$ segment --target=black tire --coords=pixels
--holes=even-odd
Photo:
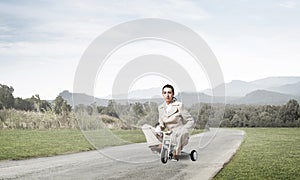
[[[190,157],[192,161],[196,161],[198,157],[198,154],[196,150],[192,150],[190,154]]]
[[[169,157],[168,156],[168,150],[164,148],[163,147],[161,154],[161,161],[163,164],[167,163]]]

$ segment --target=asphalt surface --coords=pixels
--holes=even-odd
[[[213,129],[201,134],[192,136],[188,145],[184,149],[185,152],[191,152],[194,148],[198,153],[198,157],[197,161],[191,161],[188,155],[184,156],[177,162],[169,161],[165,164],[161,163],[159,155],[151,152],[145,143],[133,144],[108,148],[102,150],[78,153],[58,156],[17,161],[0,161],[0,179],[121,179],[125,180],[130,179],[149,179],[153,180],[168,179],[212,179],[233,156],[242,142],[244,136],[244,132],[239,130],[225,129]]]

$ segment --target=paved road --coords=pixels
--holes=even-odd
[[[244,133],[243,131],[227,129],[212,129],[209,131],[192,137],[189,144],[184,150],[188,152],[193,149],[197,149],[199,157],[196,162],[191,161],[188,156],[181,159],[177,162],[168,161],[168,164],[161,164],[158,154],[153,154],[147,147],[145,143],[127,145],[103,149],[104,150],[86,152],[52,157],[31,159],[19,161],[0,161],[0,179],[90,179],[148,179],[155,180],[164,179],[210,179],[222,168],[225,163],[229,161],[240,145],[243,139]]]

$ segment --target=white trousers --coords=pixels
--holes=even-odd
[[[150,147],[151,146],[153,146],[161,144],[162,140],[163,139],[159,139],[156,135],[155,130],[155,128],[150,125],[146,124],[142,126],[142,130],[145,136],[147,141],[147,145]]]
[[[180,127],[172,130],[173,132],[171,136],[172,137],[172,141],[176,143],[175,149],[177,154],[180,155],[181,151],[182,150],[184,146],[188,144],[189,137],[189,133],[188,130],[182,127]],[[162,143],[162,139],[157,136],[156,137],[155,128],[150,125],[146,124],[142,126],[142,130],[145,135],[147,142],[148,147],[158,145]]]

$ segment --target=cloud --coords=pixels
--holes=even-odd
[[[179,19],[183,19],[190,20],[190,18],[199,20],[207,17],[208,13],[203,10],[192,1],[174,0],[161,1],[157,0],[149,1],[142,0],[122,1],[90,1],[92,0],[82,3],[82,1],[78,1],[74,3],[74,7],[80,9],[80,11],[85,12],[97,13],[101,12],[104,16],[104,18],[116,16],[114,17],[120,17],[120,19],[129,18],[138,18],[153,17],[151,18],[157,17],[161,18],[165,17]]]
[[[34,79],[39,82],[38,78],[39,73],[51,74],[55,71],[55,79],[46,81],[49,82],[47,93],[51,92],[52,96],[58,89],[67,87],[72,88],[72,80],[76,66],[83,52],[94,39],[103,32],[116,25],[125,22],[141,18],[162,18],[172,20],[187,26],[201,35],[219,58],[228,81],[233,79],[252,80],[259,76],[268,76],[277,71],[283,74],[290,73],[299,74],[297,63],[300,38],[298,33],[300,29],[298,3],[294,1],[282,1],[274,6],[271,1],[192,1],[176,0],[154,1],[134,0],[130,1],[66,0],[60,2],[47,0],[41,1],[27,0],[29,1],[0,1],[0,82],[13,82],[16,88],[24,89],[24,93],[31,92],[32,86],[25,86],[24,79]],[[130,53],[134,54],[140,50],[137,45],[131,49]],[[255,69],[255,64],[260,64],[258,73],[253,73],[251,69]],[[15,71],[16,67],[23,68],[24,72],[20,75]],[[42,70],[40,71],[33,70],[38,67]],[[48,83],[39,83],[46,87]],[[16,82],[23,82],[22,86]],[[57,88],[51,91],[51,87]],[[28,97],[28,93],[22,96]]]
[[[278,6],[286,8],[293,8],[297,7],[298,3],[297,3],[293,1],[284,1],[286,2],[277,3]]]
[[[57,42],[57,48],[53,47],[49,48],[59,52],[69,41],[75,52],[78,48],[74,47],[77,45],[81,47],[82,42],[90,42],[96,37],[104,31],[117,24],[132,19],[155,17],[177,20],[188,21],[197,21],[209,17],[208,14],[197,6],[191,1],[182,1],[180,0],[170,1],[140,1],[136,0],[132,1],[102,1],[90,0],[83,3],[82,1],[63,1],[60,3],[55,3],[51,1],[33,2],[35,1],[21,2],[4,2],[0,3],[0,7],[2,18],[0,22],[1,42],[0,48],[2,52],[10,49],[18,52],[22,51],[24,54],[27,49],[29,51],[25,54],[35,53],[34,54],[40,53],[45,55],[44,51],[41,47],[51,46]],[[37,47],[36,52],[31,48]],[[56,54],[57,52],[52,52]]]

